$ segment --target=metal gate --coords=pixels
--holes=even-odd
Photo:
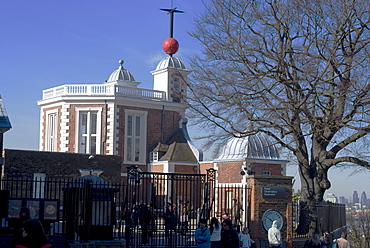
[[[132,166],[128,168],[127,183],[127,190],[124,203],[123,218],[125,222],[125,229],[126,247],[196,247],[194,240],[194,232],[197,227],[200,218],[204,218],[209,219],[211,206],[211,191],[214,187],[214,169],[206,174],[187,174],[157,173],[139,172],[136,166]]]

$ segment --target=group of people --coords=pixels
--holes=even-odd
[[[210,224],[210,228],[207,227],[207,220],[202,218],[199,222],[199,228],[196,229],[194,237],[198,248],[237,248],[241,247],[244,248],[248,248],[253,247],[254,242],[251,237],[249,233],[249,229],[246,227],[239,233],[234,229],[232,221],[229,219],[224,219],[220,224],[217,218],[213,217]]]
[[[19,219],[14,227],[14,231],[12,243],[12,248],[52,248],[53,246],[48,243],[48,238],[40,221],[30,218],[30,210],[26,207],[22,207],[19,214]]]
[[[347,234],[346,232],[342,232],[340,238],[332,240],[329,233],[325,232],[321,238],[320,238],[318,233],[313,233],[310,238],[305,243],[304,248],[333,248],[331,247],[340,248],[351,248],[351,246],[348,240],[347,239]]]

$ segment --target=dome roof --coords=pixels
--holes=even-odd
[[[156,70],[159,70],[169,68],[173,68],[187,70],[187,69],[184,63],[178,58],[172,56],[168,56],[160,61],[156,68]]]
[[[73,187],[78,187],[82,188],[84,183],[87,182],[92,183],[94,189],[95,188],[109,188],[109,186],[107,182],[102,178],[98,176],[92,175],[91,174],[79,178],[74,182],[69,185]]]
[[[133,83],[138,84],[135,79],[131,72],[123,68],[123,60],[119,60],[119,63],[120,65],[118,69],[112,72],[112,73],[106,82],[106,83],[119,82],[117,83],[121,82]]]
[[[261,159],[267,159],[274,160],[279,159],[279,153],[275,144],[272,143],[268,138],[268,136],[262,133],[257,133],[257,134],[239,138],[235,137],[229,140],[225,147],[221,149],[221,155],[215,160],[244,160],[248,158]]]

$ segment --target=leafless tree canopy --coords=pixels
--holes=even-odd
[[[355,142],[364,138],[370,131],[370,103],[369,99],[370,81],[369,69],[370,65],[369,43],[370,39],[370,5],[368,0],[211,0],[205,13],[198,16],[196,29],[190,34],[204,45],[203,53],[192,58],[193,79],[190,85],[191,93],[189,100],[196,120],[213,130],[217,126],[223,135],[245,136],[253,132],[262,132],[269,135],[278,143],[292,152],[298,160],[302,185],[302,197],[319,201],[323,199],[323,194],[330,186],[327,176],[327,171],[331,166],[344,162],[357,164],[370,169],[369,162],[343,151]],[[253,130],[245,130],[249,120],[254,123]]]

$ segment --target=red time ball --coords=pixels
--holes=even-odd
[[[174,54],[178,51],[179,47],[179,44],[177,40],[173,38],[168,38],[163,42],[162,47],[166,54],[170,54],[170,55]]]

